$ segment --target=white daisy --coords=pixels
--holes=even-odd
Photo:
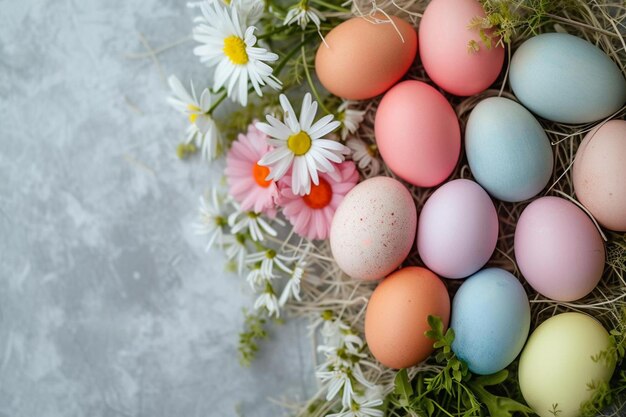
[[[345,409],[339,413],[329,414],[325,417],[383,417],[384,413],[378,407],[384,403],[381,399],[376,399],[367,401],[359,398],[360,397],[355,397],[352,403],[348,409]]]
[[[260,264],[258,265],[254,265],[246,277],[246,280],[252,289],[256,291],[269,277],[266,277],[261,270]]]
[[[321,382],[328,382],[326,401],[330,401],[336,397],[339,392],[343,390],[342,397],[342,405],[345,407],[349,407],[352,402],[352,399],[354,395],[351,376],[350,375],[350,370],[346,368],[338,368],[340,369],[324,370],[316,372],[316,375]]]
[[[214,188],[211,195],[211,199],[209,201],[205,196],[200,197],[199,212],[199,221],[195,226],[196,234],[208,236],[208,242],[206,247],[206,251],[209,251],[215,242],[217,241],[220,246],[224,246],[224,228],[227,224],[227,219],[226,215],[222,210],[220,206],[220,197],[219,197],[216,189]]]
[[[202,1],[187,2],[187,7],[192,8],[201,7],[203,3],[210,2],[208,3],[218,2],[224,5],[235,4],[235,6],[238,10],[240,15],[241,21],[250,26],[255,25],[260,19],[262,17],[264,4],[262,0],[233,0],[229,1],[223,0],[206,0]],[[204,21],[204,17],[202,16],[195,19],[198,21]]]
[[[301,263],[296,265],[280,296],[279,302],[282,307],[287,301],[291,297],[301,302],[300,291],[301,281],[306,271],[305,267],[306,263]]]
[[[343,335],[351,329],[340,320],[336,319],[331,319],[329,320],[325,320],[320,331],[322,337],[324,342],[324,345],[332,347],[339,347],[343,342]]]
[[[333,320],[334,315],[332,311],[333,310],[325,310],[320,314],[319,314],[317,318],[310,323],[307,327],[310,333],[312,334],[324,323],[328,321]]]
[[[208,160],[214,159],[217,155],[221,140],[217,126],[210,113],[212,102],[212,98],[209,89],[204,89],[201,94],[199,101],[197,98],[193,84],[194,83],[190,83],[191,89],[191,94],[189,94],[180,81],[175,75],[171,75],[168,79],[168,83],[175,97],[169,97],[168,102],[176,109],[187,116],[190,123],[187,129],[187,133],[185,143],[195,142],[196,146],[201,148],[201,153],[204,158]]]
[[[309,6],[309,0],[301,0],[298,4],[290,8],[284,20],[283,25],[290,25],[296,23],[304,30],[309,22],[310,21],[314,23],[319,31],[321,22],[326,19],[319,10]]]
[[[351,138],[346,143],[352,152],[352,158],[364,176],[368,178],[377,175],[380,171],[381,166],[380,161],[376,156],[376,148],[374,144],[369,145],[360,139],[356,138]]]
[[[277,231],[269,225],[269,224],[260,214],[250,211],[240,211],[238,205],[234,204],[237,210],[228,216],[228,223],[232,234],[236,234],[245,231],[249,232],[251,237],[255,241],[263,241],[265,233],[271,236],[277,236]]]
[[[243,106],[247,106],[249,83],[258,95],[262,96],[261,86],[268,85],[278,91],[281,87],[280,81],[272,75],[272,68],[265,62],[275,62],[279,56],[255,45],[258,39],[254,36],[255,26],[246,26],[234,1],[229,7],[220,2],[215,1],[202,3],[201,8],[204,19],[196,20],[198,24],[194,29],[193,34],[194,39],[204,45],[194,47],[194,54],[200,57],[200,61],[205,63],[210,67],[215,67],[214,87],[216,91],[225,86],[229,97]]]
[[[323,138],[340,126],[340,122],[333,120],[334,115],[328,115],[313,123],[318,107],[317,102],[312,102],[311,96],[308,92],[303,99],[299,120],[285,94],[280,94],[280,100],[284,115],[284,123],[270,115],[266,115],[267,123],[256,123],[257,128],[271,137],[267,142],[275,148],[262,157],[258,164],[270,167],[270,173],[267,178],[277,181],[285,175],[293,165],[291,187],[294,194],[303,195],[310,193],[311,180],[315,185],[319,185],[319,179],[318,172],[329,173],[335,172],[335,168],[331,163],[341,163],[344,159],[344,154],[349,153],[349,149],[338,142]]]
[[[246,239],[245,235],[241,234],[234,235],[228,235],[224,237],[224,244],[227,245],[225,252],[228,260],[236,263],[237,269],[238,274],[241,275],[246,264],[245,261],[248,251],[246,243]]]
[[[274,315],[278,318],[280,313],[278,301],[276,297],[273,289],[269,281],[266,281],[266,286],[264,292],[259,296],[255,302],[254,307],[256,309],[265,308],[268,312],[269,317],[270,316]]]
[[[366,111],[360,110],[356,110],[349,107],[356,102],[348,100],[344,100],[338,108],[338,118],[342,123],[341,136],[342,140],[345,140],[349,134],[354,134],[358,129],[361,123],[363,122]]]
[[[286,273],[291,275],[292,271],[286,264],[295,260],[279,254],[274,249],[268,249],[256,253],[250,254],[247,258],[247,263],[250,264],[261,262],[260,268],[263,275],[268,278],[275,278],[274,270],[274,266]]]

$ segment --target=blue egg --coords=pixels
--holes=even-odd
[[[455,331],[455,338],[452,348],[457,357],[466,362],[470,370],[475,374],[486,375],[495,373],[507,367],[520,353],[528,336],[530,325],[530,311],[529,302],[524,289],[516,277],[503,269],[495,268],[488,268],[475,273],[463,283],[453,299],[452,314],[450,327]]]
[[[553,156],[549,139],[539,123],[528,110],[514,101],[499,97],[491,97],[480,102],[473,110],[467,122],[465,133],[465,147],[470,168],[477,182],[490,194],[497,199],[509,202],[519,202],[535,196],[546,186],[552,175],[553,163]]]
[[[564,123],[587,123],[607,117],[621,108],[626,101],[626,81],[618,66],[601,50],[592,44],[573,35],[558,33],[550,33],[533,37],[523,43],[514,54],[510,66],[509,78],[511,87],[520,102],[533,112],[543,118]]]

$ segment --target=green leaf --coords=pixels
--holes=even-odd
[[[426,412],[429,417],[433,415],[435,411],[435,407],[432,400],[428,399],[425,399],[423,402],[423,406]]]
[[[508,376],[508,371],[504,370],[492,375],[478,377],[473,381],[467,383],[481,402],[486,405],[489,412],[488,415],[491,417],[513,417],[520,414],[527,416],[535,414],[532,409],[510,398],[496,396],[485,389],[485,387],[499,384],[505,381]]]
[[[429,338],[434,339],[432,340],[439,341],[443,336],[443,330],[444,326],[441,318],[437,316],[429,315],[427,321],[431,329],[425,332],[425,335]]]
[[[400,404],[404,407],[408,407],[410,400],[410,398],[413,394],[413,389],[409,380],[407,370],[403,369],[396,373],[395,382],[395,386],[394,391],[400,398]]]
[[[476,379],[476,383],[484,387],[487,386],[491,386],[499,384],[505,381],[508,377],[508,370],[505,369],[491,375],[481,376]]]
[[[453,371],[453,376],[456,381],[460,382],[462,379],[462,374],[460,370],[456,369],[454,370]]]

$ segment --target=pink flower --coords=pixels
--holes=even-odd
[[[295,194],[291,188],[291,172],[280,180],[281,187],[279,203],[283,208],[283,214],[291,223],[296,233],[309,239],[324,239],[328,237],[331,223],[336,209],[345,196],[358,182],[358,175],[355,164],[351,161],[346,161],[335,166],[336,170],[332,173],[320,173],[319,185],[311,184],[311,190],[309,194],[302,196]]]
[[[230,194],[240,205],[242,210],[264,213],[272,217],[276,214],[275,205],[278,196],[278,188],[274,181],[266,179],[269,174],[269,168],[259,165],[258,161],[272,148],[267,144],[267,136],[252,124],[248,128],[247,134],[239,134],[238,138],[232,145],[226,157],[226,167],[225,172],[227,179]]]

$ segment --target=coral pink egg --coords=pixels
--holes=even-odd
[[[488,88],[497,78],[502,68],[504,60],[504,48],[500,46],[495,46],[496,40],[492,39],[493,46],[489,49],[483,44],[478,30],[467,28],[473,18],[485,18],[485,13],[480,3],[476,0],[433,0],[427,7],[420,22],[419,33],[419,52],[422,63],[430,78],[439,86],[448,92],[460,96],[468,96],[476,94]],[[479,51],[472,51],[469,46],[470,41],[479,47]]]
[[[556,197],[543,197],[534,201],[525,208],[517,223],[514,240],[514,251],[518,266],[525,279],[538,292],[549,298],[560,301],[572,301],[582,298],[591,292],[601,279],[605,260],[605,251],[602,239],[597,229],[587,214],[570,201]]]
[[[383,160],[394,173],[411,184],[423,187],[431,187],[441,183],[452,173],[459,157],[461,144],[460,129],[457,117],[453,109],[446,99],[434,88],[423,82],[410,80],[399,83],[386,93],[380,103],[376,113],[375,124],[376,141]]]

